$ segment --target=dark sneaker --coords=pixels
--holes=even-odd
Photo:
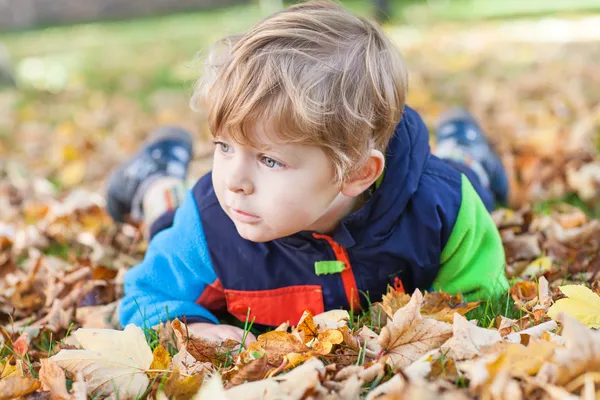
[[[141,202],[141,196],[139,190],[145,182],[160,176],[168,176],[185,180],[189,163],[192,157],[192,140],[190,134],[181,128],[172,126],[160,128],[152,133],[140,151],[118,167],[112,172],[107,185],[107,209],[112,218],[118,222],[125,222],[125,216],[131,213],[136,201]]]
[[[438,121],[436,133],[436,152],[442,159],[454,152],[466,154],[473,160],[480,164],[488,178],[488,182],[481,182],[485,185],[488,185],[497,202],[507,204],[509,188],[505,170],[498,155],[486,138],[482,130],[470,113],[462,109],[456,109],[443,114]]]

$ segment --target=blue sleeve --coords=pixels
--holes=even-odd
[[[124,297],[119,308],[119,319],[122,326],[132,323],[139,326],[154,326],[163,320],[186,317],[188,321],[201,321],[218,323],[217,319],[206,309],[195,302],[208,284],[212,283],[216,277],[211,261],[204,232],[196,203],[190,191],[187,191],[183,205],[176,211],[173,226],[159,232],[151,240],[144,260],[126,273],[124,281]]]

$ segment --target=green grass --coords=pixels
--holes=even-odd
[[[170,88],[180,90],[190,90],[191,82],[201,74],[201,66],[192,62],[196,53],[204,54],[214,41],[226,34],[243,32],[263,17],[257,3],[236,6],[199,12],[191,12],[129,20],[100,22],[40,28],[25,31],[0,33],[0,41],[6,47],[16,66],[19,80],[27,86],[46,88],[51,91],[60,91],[65,87],[78,88],[82,83],[87,87],[111,93],[117,92],[128,93],[142,101],[153,91],[160,88]],[[469,21],[485,18],[505,18],[535,14],[553,15],[559,12],[579,12],[600,11],[600,0],[555,0],[551,1],[531,0],[525,2],[514,0],[497,1],[485,0],[390,0],[392,13],[391,24],[426,24],[452,20]],[[348,0],[341,2],[354,12],[363,15],[372,15],[372,2],[367,0]]]

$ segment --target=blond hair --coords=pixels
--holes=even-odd
[[[374,23],[353,15],[340,5],[330,1],[312,1],[290,7],[264,19],[243,35],[225,37],[212,49],[206,61],[204,75],[197,83],[191,100],[192,108],[205,112],[211,133],[215,137],[224,134],[238,142],[260,147],[251,133],[259,122],[270,124],[281,141],[321,146],[332,161],[338,181],[342,181],[367,159],[372,148],[384,152],[403,111],[407,88],[407,75],[403,60],[398,50]]]

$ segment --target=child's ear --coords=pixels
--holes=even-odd
[[[369,158],[365,164],[360,169],[356,171],[343,183],[341,193],[350,197],[355,197],[359,195],[369,188],[379,177],[384,170],[385,162],[385,158],[381,151],[377,150],[371,150]]]

